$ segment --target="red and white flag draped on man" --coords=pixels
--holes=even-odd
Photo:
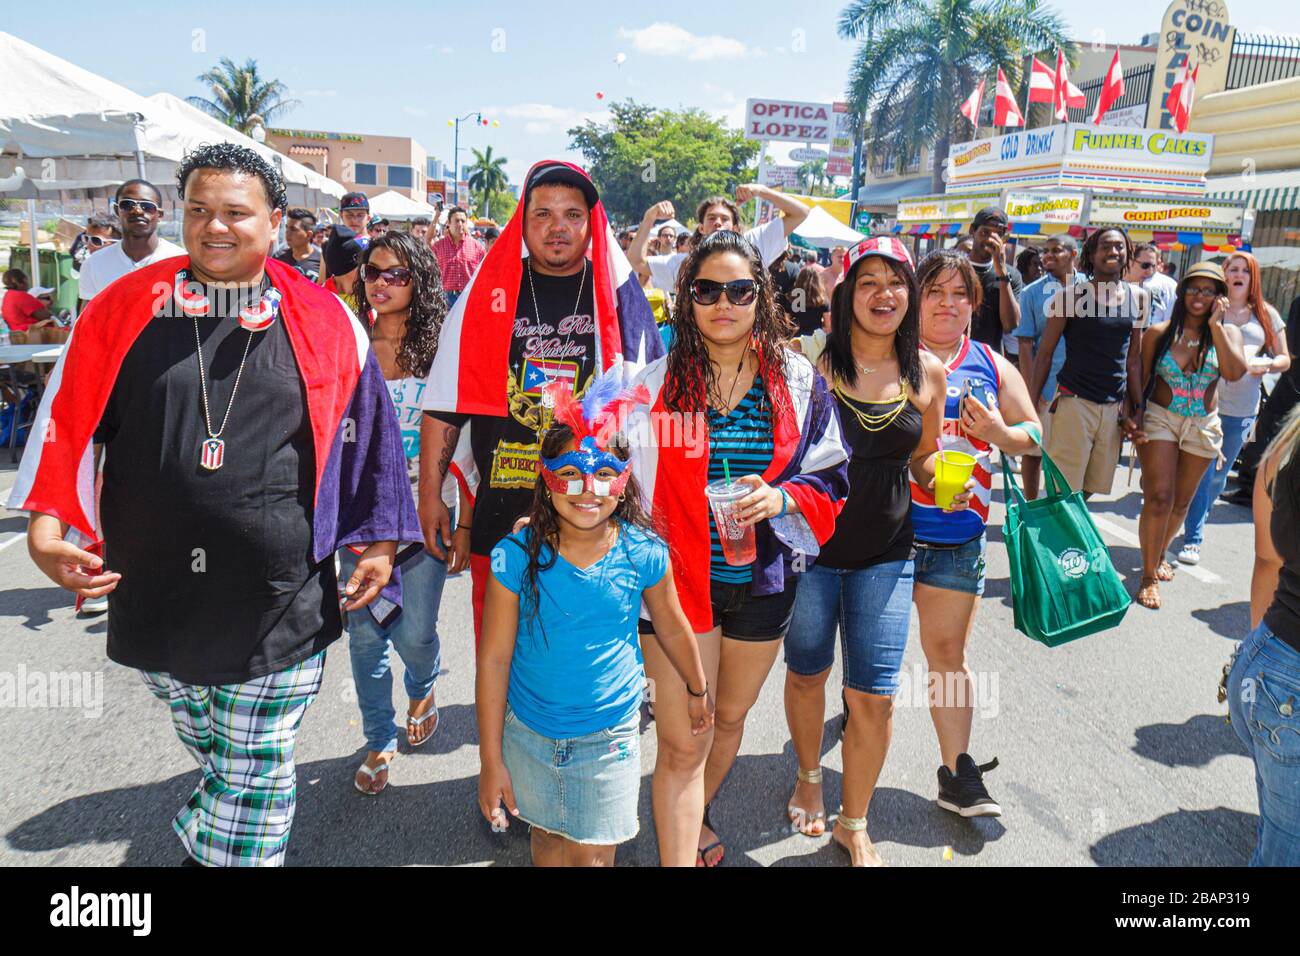
[[[503,417],[508,415],[506,383],[509,372],[509,353],[527,250],[523,240],[523,221],[526,203],[522,201],[444,321],[438,349],[423,397],[425,410]],[[649,361],[663,354],[662,340],[636,276],[615,239],[602,204],[598,201],[590,211],[591,243],[589,253],[594,283],[595,337],[600,372],[622,360],[625,381]],[[523,181],[530,182],[541,166],[562,165],[588,178],[581,166],[547,159],[534,165]]]

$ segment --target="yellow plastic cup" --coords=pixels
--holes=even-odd
[[[946,450],[940,454],[936,461],[935,474],[935,497],[936,505],[945,509],[952,509],[954,496],[963,492],[967,482],[972,476],[976,461],[975,457],[962,452]]]

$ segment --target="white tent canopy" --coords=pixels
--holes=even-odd
[[[655,224],[652,231],[656,236],[664,226],[671,226],[677,235],[690,231],[686,226],[678,221],[674,217]]]
[[[850,246],[863,240],[867,237],[842,223],[821,207],[814,206],[801,224],[793,230],[793,234],[818,247],[832,247],[838,245]]]
[[[406,221],[419,217],[425,217],[433,220],[437,215],[437,209],[428,203],[412,199],[392,189],[370,199],[369,204],[371,214],[389,219]]]
[[[138,176],[164,187],[174,181],[176,168],[186,153],[205,143],[228,141],[252,148],[281,168],[293,204],[318,206],[343,195],[344,187],[236,131],[167,92],[147,98],[4,32],[0,32],[0,161],[0,179],[6,179],[8,196],[38,197],[43,192],[109,187]],[[14,176],[21,167],[24,177]]]

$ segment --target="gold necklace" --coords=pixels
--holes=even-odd
[[[908,388],[905,381],[900,381],[901,394],[897,398],[880,401],[852,399],[846,394],[840,382],[836,380],[832,385],[832,390],[845,406],[853,413],[859,424],[866,432],[876,433],[890,426],[900,414],[908,400]],[[878,414],[864,412],[856,406],[855,402],[861,402],[865,404],[880,405],[893,404],[892,410]]]

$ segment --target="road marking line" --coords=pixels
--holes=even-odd
[[[1121,541],[1132,546],[1140,547],[1140,542],[1137,536],[1126,529],[1104,518],[1093,516],[1094,523],[1101,530],[1105,531]],[[1223,580],[1220,576],[1199,566],[1191,565],[1175,564],[1176,568],[1192,577],[1205,583],[1218,583]]]
[[[17,542],[25,539],[26,535],[22,533],[18,533],[12,537],[0,543],[0,553]]]

